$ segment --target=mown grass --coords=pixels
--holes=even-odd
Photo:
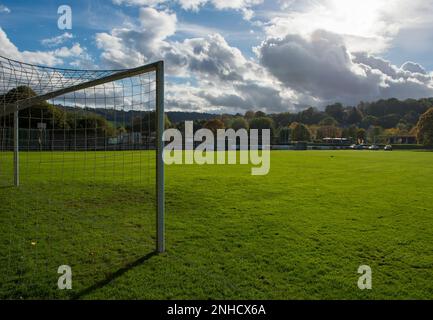
[[[271,153],[271,170],[268,176],[251,176],[251,166],[209,166],[187,165],[167,167],[167,253],[153,256],[155,226],[153,177],[147,173],[154,171],[154,156],[151,152],[98,153],[85,155],[69,153],[24,154],[22,158],[22,184],[20,188],[0,188],[0,298],[164,299],[431,299],[433,295],[433,173],[433,152],[314,151],[298,152],[277,151]],[[57,267],[64,264],[71,265],[73,270],[73,291],[57,291]],[[359,265],[370,265],[373,271],[373,291],[360,291],[357,286]],[[11,169],[3,167],[0,177],[10,176]],[[2,163],[11,163],[7,158],[3,154]]]

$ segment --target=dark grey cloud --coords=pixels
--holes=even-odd
[[[354,96],[369,96],[376,93],[377,85],[380,79],[380,74],[368,73],[353,62],[350,54],[339,37],[333,34],[323,31],[313,33],[311,39],[305,39],[297,35],[289,35],[282,39],[267,39],[260,48],[260,62],[267,70],[285,85],[302,93],[311,95],[326,100],[337,98],[348,98]]]
[[[390,97],[405,98],[424,97],[433,95],[433,90],[431,78],[420,65],[408,63],[399,68],[384,60],[364,53],[352,53],[345,47],[343,39],[338,35],[324,31],[315,31],[310,38],[305,38],[298,35],[288,35],[281,39],[271,38],[263,42],[258,49],[260,62],[268,71],[286,86],[296,90],[301,95],[306,95],[316,98],[319,102],[340,101],[346,103],[357,103],[361,100],[371,100]]]

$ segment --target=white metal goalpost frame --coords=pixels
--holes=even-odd
[[[59,69],[33,65],[0,56],[0,95],[6,96],[7,89],[11,89],[11,82],[15,82],[15,88],[19,85],[37,83],[40,89],[36,96],[17,101],[9,102],[4,97],[0,104],[0,118],[13,115],[13,140],[14,184],[17,188],[20,184],[19,113],[35,104],[82,90],[152,72],[156,73],[156,90],[155,105],[156,121],[155,125],[156,129],[156,224],[156,252],[161,253],[166,251],[165,238],[165,183],[163,154],[164,146],[163,135],[165,127],[164,96],[164,62],[160,61],[131,69],[121,70],[83,70]],[[60,81],[55,85],[42,87],[40,79],[32,73],[36,70],[49,70],[54,73],[58,72]],[[62,79],[62,76],[79,72],[80,76],[71,76],[72,80],[66,76]],[[44,92],[44,88],[56,88],[56,90]]]

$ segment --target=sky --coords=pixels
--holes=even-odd
[[[243,113],[249,110],[261,110],[269,113],[298,111],[310,106],[322,109],[328,104],[340,102],[346,105],[356,105],[361,101],[370,101],[394,97],[399,99],[433,97],[433,45],[433,0],[192,0],[82,0],[68,1],[46,0],[0,0],[0,55],[33,64],[78,69],[119,69],[130,68],[164,59],[166,68],[166,110],[229,113]],[[72,11],[72,29],[61,30],[58,25],[58,7],[68,4]]]

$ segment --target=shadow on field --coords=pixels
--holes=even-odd
[[[114,273],[110,275],[105,279],[79,292],[72,297],[73,300],[78,300],[87,295],[98,289],[102,288],[121,276],[132,269],[142,264],[152,258],[152,257],[157,255],[156,250],[140,258],[135,261],[128,264]]]

